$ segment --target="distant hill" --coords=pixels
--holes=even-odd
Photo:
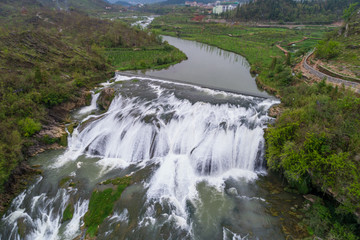
[[[126,7],[131,6],[132,6],[134,5],[130,3],[125,1],[117,1],[112,3],[115,5],[118,5]]]
[[[42,6],[42,4],[41,4],[35,0],[1,0],[0,3],[0,17],[5,17],[17,12],[20,12],[21,10],[26,11],[26,9],[30,9],[43,7]]]
[[[47,7],[67,10],[70,8],[77,9],[75,10],[90,11],[102,10],[104,9],[111,6],[108,2],[101,0],[37,0],[38,2]]]
[[[16,13],[23,11],[39,8],[45,8],[61,10],[74,10],[86,12],[90,13],[91,12],[96,12],[105,10],[108,6],[114,8],[114,6],[109,3],[102,0],[0,0],[0,16],[8,16],[9,14]]]
[[[186,1],[190,1],[188,0],[166,0],[166,1],[159,3],[162,5],[178,5],[185,4]],[[196,0],[197,1],[196,2],[200,3],[199,2],[207,4],[205,3],[212,3],[218,0]],[[192,1],[190,2],[195,1],[195,0],[189,0]]]
[[[227,17],[234,19],[238,19],[242,21],[280,21],[287,22],[310,23],[320,24],[333,22],[341,19],[344,9],[348,7],[351,3],[360,2],[360,0],[337,0],[315,1],[305,1],[283,0],[259,0],[255,1],[252,1],[238,8],[231,14],[227,14]]]
[[[118,4],[124,6],[121,2],[126,3],[130,3],[128,4],[135,5],[140,3],[143,4],[149,4],[162,2],[165,0],[132,0],[126,1],[110,0],[106,0],[110,3],[113,4]],[[119,2],[121,3],[118,3]]]

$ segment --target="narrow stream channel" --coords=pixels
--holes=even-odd
[[[95,188],[100,189],[99,183],[107,179],[129,175],[137,182],[128,187],[116,203],[112,214],[99,226],[97,239],[286,239],[284,228],[290,228],[296,220],[285,214],[291,207],[302,202],[298,197],[284,192],[278,179],[267,175],[264,162],[264,128],[272,120],[267,114],[268,108],[279,101],[256,89],[254,80],[249,73],[249,67],[244,59],[240,56],[204,45],[173,38],[164,38],[189,55],[189,60],[165,70],[147,72],[145,77],[125,76],[120,73],[115,76],[114,81],[106,83],[115,89],[116,95],[108,111],[102,114],[96,107],[97,94],[93,94],[92,104],[73,113],[73,118],[82,121],[69,138],[68,149],[45,152],[32,159],[31,164],[41,164],[45,174],[15,199],[0,223],[0,239],[82,239],[83,216],[87,213],[91,193]],[[69,202],[75,206],[72,219],[64,221],[64,211]],[[196,65],[198,55],[195,51],[200,52],[205,66]],[[72,185],[60,183],[63,178],[71,179]],[[223,65],[214,71],[215,63]],[[174,82],[160,79],[174,79]],[[221,89],[215,90],[206,87]]]

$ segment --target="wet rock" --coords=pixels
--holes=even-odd
[[[84,92],[84,96],[86,97],[83,98],[85,101],[84,105],[90,105],[91,103],[92,97],[92,93],[90,92]]]
[[[28,185],[28,183],[32,181],[37,174],[41,174],[42,171],[38,169],[34,169],[29,166],[26,162],[21,162],[20,165],[13,170],[13,174],[9,177],[8,181],[4,184],[4,190],[0,195],[0,217],[3,215],[7,208],[11,203],[12,199],[23,191]]]
[[[72,202],[69,202],[69,203],[65,210],[64,209],[63,217],[61,222],[63,223],[64,222],[69,221],[73,218],[74,210],[74,206]]]
[[[93,117],[81,123],[81,124],[78,129],[79,132],[83,131],[88,125],[95,121],[104,117],[104,115],[100,115],[102,116]]]
[[[277,189],[274,189],[270,191],[270,194],[273,195],[280,194],[278,193],[282,192]]]
[[[74,130],[78,125],[80,123],[76,122],[74,122],[70,124],[67,126],[67,129],[70,134],[72,134]]]
[[[238,195],[237,189],[233,187],[231,189],[230,187],[227,191],[228,194],[234,196]]]
[[[85,106],[89,95],[89,93],[91,97],[91,93],[87,91],[83,91],[80,93],[80,97],[75,98],[71,101],[66,102],[54,107],[49,110],[49,117],[50,117],[56,122],[69,122],[69,117],[70,111],[76,108],[83,106]]]
[[[44,126],[44,127],[37,135],[37,137],[42,137],[47,136],[51,138],[61,138],[64,134],[65,136],[66,132],[63,125],[51,125],[49,126]]]
[[[271,215],[277,217],[275,216],[279,216],[279,212],[274,208],[272,207],[268,210]]]
[[[319,200],[320,200],[320,198],[316,196],[311,194],[306,194],[308,195],[303,195],[303,197],[312,203],[314,203]]]
[[[27,231],[26,222],[25,224],[26,219],[24,218],[20,218],[17,220],[18,232],[18,233],[21,239],[25,239],[25,238],[27,235]]]
[[[269,110],[268,114],[269,116],[274,118],[278,117],[281,113],[282,111],[282,107],[279,105],[273,105]]]
[[[115,90],[112,88],[106,88],[102,90],[99,97],[97,101],[97,104],[101,110],[105,110],[107,111],[113,99],[115,94]]]

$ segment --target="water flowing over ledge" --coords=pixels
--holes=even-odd
[[[277,100],[248,96],[156,79],[132,77],[118,74],[112,82],[104,83],[104,87],[114,83],[116,95],[107,112],[86,117],[69,138],[69,147],[61,156],[54,158],[48,168],[55,172],[70,168],[72,177],[86,178],[91,182],[97,182],[124,170],[134,174],[141,169],[151,168],[153,172],[143,175],[143,204],[136,214],[138,221],[134,231],[139,233],[128,236],[133,239],[152,233],[156,240],[165,224],[172,235],[183,238],[203,238],[198,227],[203,225],[201,213],[212,195],[222,199],[223,207],[218,209],[226,213],[231,208],[231,204],[225,192],[237,195],[238,190],[226,188],[226,181],[251,181],[257,178],[257,174],[264,171],[262,159],[264,149],[263,130],[270,119],[267,115],[267,110]],[[44,181],[25,192],[14,201],[11,212],[2,219],[1,224],[8,227],[4,234],[16,240],[19,236],[18,232],[20,221],[29,230],[27,239],[47,237],[65,238],[79,234],[82,218],[87,210],[88,205],[87,194],[81,195],[76,188],[64,189],[42,193],[38,186],[46,184]],[[122,222],[126,225],[134,211],[129,205],[129,210],[117,210],[108,220],[108,229],[98,236],[108,237],[116,233],[113,222]],[[62,220],[67,201],[75,196],[77,200],[73,219],[63,224]],[[217,229],[217,233],[225,238],[238,236],[226,228]],[[94,94],[91,106],[83,108],[79,112],[84,114],[93,110],[99,94]],[[83,176],[84,164],[90,165],[96,169],[93,175]],[[251,196],[241,196],[242,201],[262,202]],[[215,224],[220,220],[212,216],[211,221]],[[216,212],[221,215],[225,213]]]

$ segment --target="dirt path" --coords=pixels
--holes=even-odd
[[[276,45],[276,47],[277,47],[282,51],[284,52],[285,56],[287,56],[289,52],[285,49],[280,46],[281,45]]]
[[[295,44],[301,42],[302,42],[308,39],[308,37],[303,37],[303,39],[296,41],[288,43],[287,46],[292,46],[290,45]]]

